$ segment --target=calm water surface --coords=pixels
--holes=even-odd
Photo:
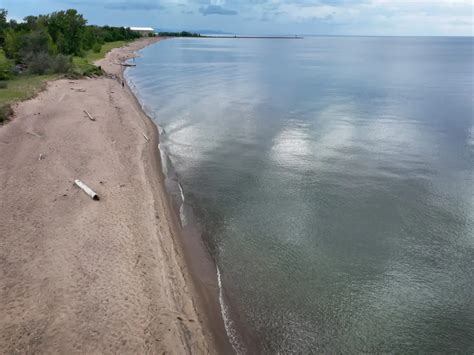
[[[135,61],[139,65],[126,73],[147,109],[163,129],[161,146],[183,187],[186,203],[181,212],[185,224],[189,222],[191,210],[214,254],[234,319],[238,318],[251,329],[262,353],[368,352],[474,352],[474,195],[473,38],[387,38],[319,37],[300,40],[177,39],[165,41],[141,51],[143,56]]]

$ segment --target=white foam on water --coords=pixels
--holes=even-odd
[[[161,144],[159,144],[158,147],[160,153],[162,170],[163,173],[166,177],[168,174],[168,162],[166,154],[162,148]]]
[[[222,283],[221,278],[221,274],[219,268],[216,263],[216,268],[217,276],[219,291],[219,301],[221,310],[221,314],[223,319],[226,332],[230,342],[234,350],[238,355],[246,353],[246,350],[240,342],[232,320],[230,314],[228,307],[225,302]]]
[[[185,213],[185,209],[184,205],[185,201],[184,192],[181,183],[178,182],[178,186],[180,191],[182,202],[180,206],[180,219],[183,227],[184,226],[187,224],[187,219]]]

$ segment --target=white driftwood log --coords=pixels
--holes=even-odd
[[[99,196],[91,189],[81,181],[76,179],[74,182],[76,186],[77,185],[80,188],[88,195],[94,200],[98,201],[99,200],[100,200]]]
[[[87,115],[91,121],[95,121],[96,120],[88,111],[84,110],[84,111]]]
[[[149,137],[147,137],[143,132],[142,134],[143,136],[147,142],[149,141]]]

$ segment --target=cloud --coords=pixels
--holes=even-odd
[[[210,15],[237,15],[238,13],[237,11],[229,9],[224,8],[218,5],[207,5],[209,6],[199,8],[199,12],[203,15],[205,16]]]
[[[159,10],[163,9],[163,6],[162,6],[155,1],[147,2],[143,1],[139,2],[133,2],[121,1],[119,2],[109,2],[104,4],[104,8],[116,10],[143,10],[147,11],[154,10]]]
[[[293,33],[371,35],[473,35],[474,22],[472,0],[42,0],[0,0],[0,7],[8,8],[10,17],[21,18],[31,14],[47,13],[72,7],[85,15],[92,24],[126,25],[130,23],[158,24],[162,27],[173,28],[206,28],[228,32],[245,33],[263,33],[276,34]],[[103,11],[104,7],[110,11]]]

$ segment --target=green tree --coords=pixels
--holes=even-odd
[[[8,27],[7,20],[7,11],[4,9],[0,9],[0,45],[2,45],[4,44],[5,36],[5,31],[6,31]]]
[[[84,30],[87,22],[83,17],[83,16],[73,9],[70,9],[66,11],[55,12],[50,15],[47,22],[48,29],[54,42],[55,42],[60,53],[68,55],[80,55],[83,47],[82,45]]]
[[[24,27],[29,31],[33,31],[37,29],[38,29],[38,17],[36,16],[28,16],[23,19],[23,21]]]
[[[5,33],[4,47],[4,51],[7,58],[12,59],[16,62],[21,62],[20,51],[22,39],[22,33],[14,31],[13,29],[8,29]]]

